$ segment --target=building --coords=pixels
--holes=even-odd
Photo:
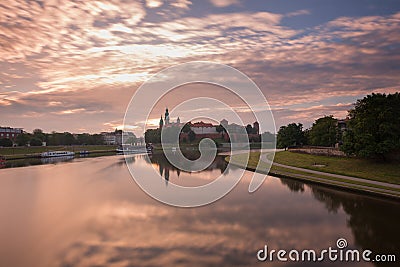
[[[232,135],[233,140],[242,140],[243,137],[249,138],[250,141],[255,142],[260,142],[259,125],[257,121],[253,123],[253,132],[248,134],[246,132],[246,127],[244,126],[233,123],[231,125],[226,119],[220,120],[220,125],[223,126],[224,130],[217,130],[219,125],[214,125],[211,123],[207,123],[202,121],[193,123],[191,122],[186,123],[189,125],[191,131],[195,133],[197,139],[209,138],[214,139],[222,139],[226,141],[230,139],[228,132]],[[165,111],[164,119],[162,114],[159,123],[159,129],[167,127],[177,127],[181,128],[186,124],[181,122],[179,116],[175,122],[170,121],[170,114],[167,107]],[[188,140],[188,133],[182,132],[180,135],[180,140]],[[245,132],[245,136],[243,135]]]
[[[216,129],[216,125],[214,125],[210,123],[205,123],[202,121],[194,123],[189,123],[191,129],[196,135],[213,134],[218,134],[218,133]]]
[[[23,128],[18,128],[4,127],[0,127],[0,139],[3,138],[7,138],[15,142],[18,135],[22,133],[23,133]]]
[[[101,135],[102,135],[104,144],[109,145],[117,145],[117,140],[115,132],[102,132]]]
[[[193,123],[189,122],[190,129],[196,134],[196,139],[210,138],[213,139],[223,138],[224,137],[224,133],[220,133],[216,130],[218,125],[214,125],[211,123],[206,123],[202,121],[199,122]]]
[[[128,140],[128,143],[131,137],[133,139],[131,140],[135,143],[137,142],[135,134],[131,132],[124,132],[121,130],[117,130],[113,132],[102,132],[101,135],[103,136],[103,140],[104,144],[109,145],[122,145],[123,142],[127,143]]]
[[[171,122],[170,120],[170,116],[169,112],[167,107],[164,116],[164,120],[162,114],[159,123],[159,128],[162,129],[164,127],[174,127],[172,126],[178,127],[182,127],[185,125],[183,124],[182,124],[179,117],[177,118],[176,122]]]

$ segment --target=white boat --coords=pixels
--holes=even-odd
[[[45,158],[50,157],[59,157],[74,156],[75,154],[74,152],[68,151],[47,151],[49,152],[45,152],[41,153],[41,157]]]
[[[121,147],[121,146],[117,148],[116,151],[118,153],[133,154],[146,153],[146,149],[145,147],[141,147],[125,146]]]

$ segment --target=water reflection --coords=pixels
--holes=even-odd
[[[153,165],[158,171],[161,177],[165,179],[166,186],[170,180],[170,172],[173,176],[173,182],[176,184],[180,184],[179,179],[181,172],[185,174],[185,176],[192,173],[180,169],[169,163],[166,157],[162,152],[157,154],[145,155],[141,155],[142,159],[143,158]],[[216,178],[221,174],[227,174],[227,164],[224,159],[224,157],[216,157],[212,164],[205,169],[201,172],[201,176],[207,176],[208,178],[207,184]],[[199,157],[197,152],[186,152],[185,156],[193,161]],[[219,172],[215,174],[215,170],[219,170]]]
[[[46,158],[36,158],[16,159],[8,160],[4,162],[4,163],[0,165],[0,168],[12,168],[23,167],[39,165],[50,164],[57,164],[65,162],[69,162],[74,160],[78,160],[82,158],[92,157],[96,157],[109,156],[115,154],[114,152],[110,153],[102,153],[88,154],[84,154],[73,156],[52,157]]]
[[[225,266],[278,266],[289,265],[277,262],[259,263],[256,258],[256,251],[266,244],[273,249],[309,248],[318,250],[334,245],[338,237],[346,238],[351,247],[372,249],[377,252],[397,253],[400,243],[398,209],[398,203],[335,190],[287,179],[268,177],[262,187],[256,193],[250,194],[246,191],[252,174],[248,172],[235,189],[221,200],[204,207],[189,209],[176,208],[161,204],[149,197],[139,189],[130,176],[122,156],[81,159],[70,164],[47,165],[1,170],[0,189],[0,266]],[[142,156],[134,156],[128,160],[136,168],[155,168],[162,170],[165,183],[165,171],[169,170],[169,182],[180,182],[191,179],[193,183],[208,182],[212,177],[225,171],[221,162],[215,162],[214,167],[199,173],[179,172],[158,156],[148,159]],[[314,266],[344,266],[339,263],[319,263]],[[373,266],[367,263],[351,263],[350,266]],[[309,262],[291,265],[309,266]],[[230,173],[240,170],[229,168]]]
[[[54,164],[63,162],[67,162],[73,160],[74,158],[74,156],[62,156],[60,157],[56,157],[42,158],[40,159],[42,164]]]
[[[316,185],[307,185],[299,181],[288,179],[281,179],[281,183],[285,185],[293,192],[304,192],[304,186],[310,188],[313,197],[318,201],[322,202],[328,212],[338,214],[342,209],[348,216],[346,221],[351,230],[354,237],[354,244],[363,249],[368,249],[378,254],[395,254],[398,252],[400,243],[400,229],[399,227],[400,219],[398,215],[399,211],[399,203],[394,201],[343,192]],[[377,266],[390,266],[390,263],[376,263]],[[392,266],[398,266],[394,262]],[[397,253],[396,258],[400,256]]]

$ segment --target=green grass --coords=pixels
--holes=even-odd
[[[356,190],[366,191],[366,189],[360,186],[366,186],[371,187],[367,191],[389,195],[396,196],[400,196],[400,189],[384,186],[372,184],[366,179],[365,181],[354,181],[346,179],[337,178],[329,176],[317,174],[309,173],[302,171],[294,170],[282,167],[272,166],[270,170],[270,174],[281,175],[287,177],[295,178],[319,183],[323,183]],[[231,157],[226,157],[226,161],[231,161],[231,163],[239,166],[245,168],[252,170],[256,170],[262,173],[266,173],[266,170],[269,165],[261,160],[257,169],[257,165],[259,162],[260,152],[250,152],[249,159],[247,163],[247,154],[241,154],[235,155]],[[381,190],[390,190],[393,192],[389,193]],[[342,182],[348,183],[347,185],[339,184]]]
[[[93,151],[98,151],[115,150],[117,146],[109,145],[90,145],[82,146],[76,145],[78,146],[51,146],[41,147],[43,146],[37,147],[20,147],[4,148],[0,148],[0,155],[6,156],[13,155],[23,155],[28,154],[41,153],[47,151],[51,151],[64,150],[77,152],[82,150]]]
[[[275,153],[274,162],[292,166],[304,168],[319,171],[368,179],[396,184],[400,184],[400,164],[396,163],[378,162],[366,159],[350,158],[339,157],[319,156],[307,154],[297,153],[285,151]],[[321,165],[326,165],[322,167],[313,166],[316,164]]]

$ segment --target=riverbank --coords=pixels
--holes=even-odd
[[[294,153],[286,151],[281,152],[277,152],[275,156],[274,162],[269,172],[267,171],[270,164],[268,162],[272,156],[265,153],[255,152],[250,152],[248,163],[247,160],[247,154],[243,154],[233,155],[232,158],[226,156],[225,160],[230,162],[235,165],[249,170],[267,174],[268,173],[273,176],[290,178],[331,186],[343,189],[356,191],[400,199],[400,189],[398,171],[396,176],[396,169],[400,167],[392,165],[386,169],[382,166],[368,174],[369,168],[378,168],[376,166],[364,163],[364,168],[357,159],[349,159],[324,157]],[[348,174],[356,172],[361,175],[357,177]],[[332,171],[337,164],[342,164],[343,166]]]
[[[111,152],[115,153],[117,146],[111,145],[79,145],[75,146],[50,146],[42,147],[44,146],[36,147],[18,147],[4,148],[0,148],[0,155],[3,156],[8,160],[20,159],[33,158],[39,157],[41,153],[48,151],[71,151],[76,154],[80,154],[80,151],[86,151],[90,154],[103,153],[111,153]]]

